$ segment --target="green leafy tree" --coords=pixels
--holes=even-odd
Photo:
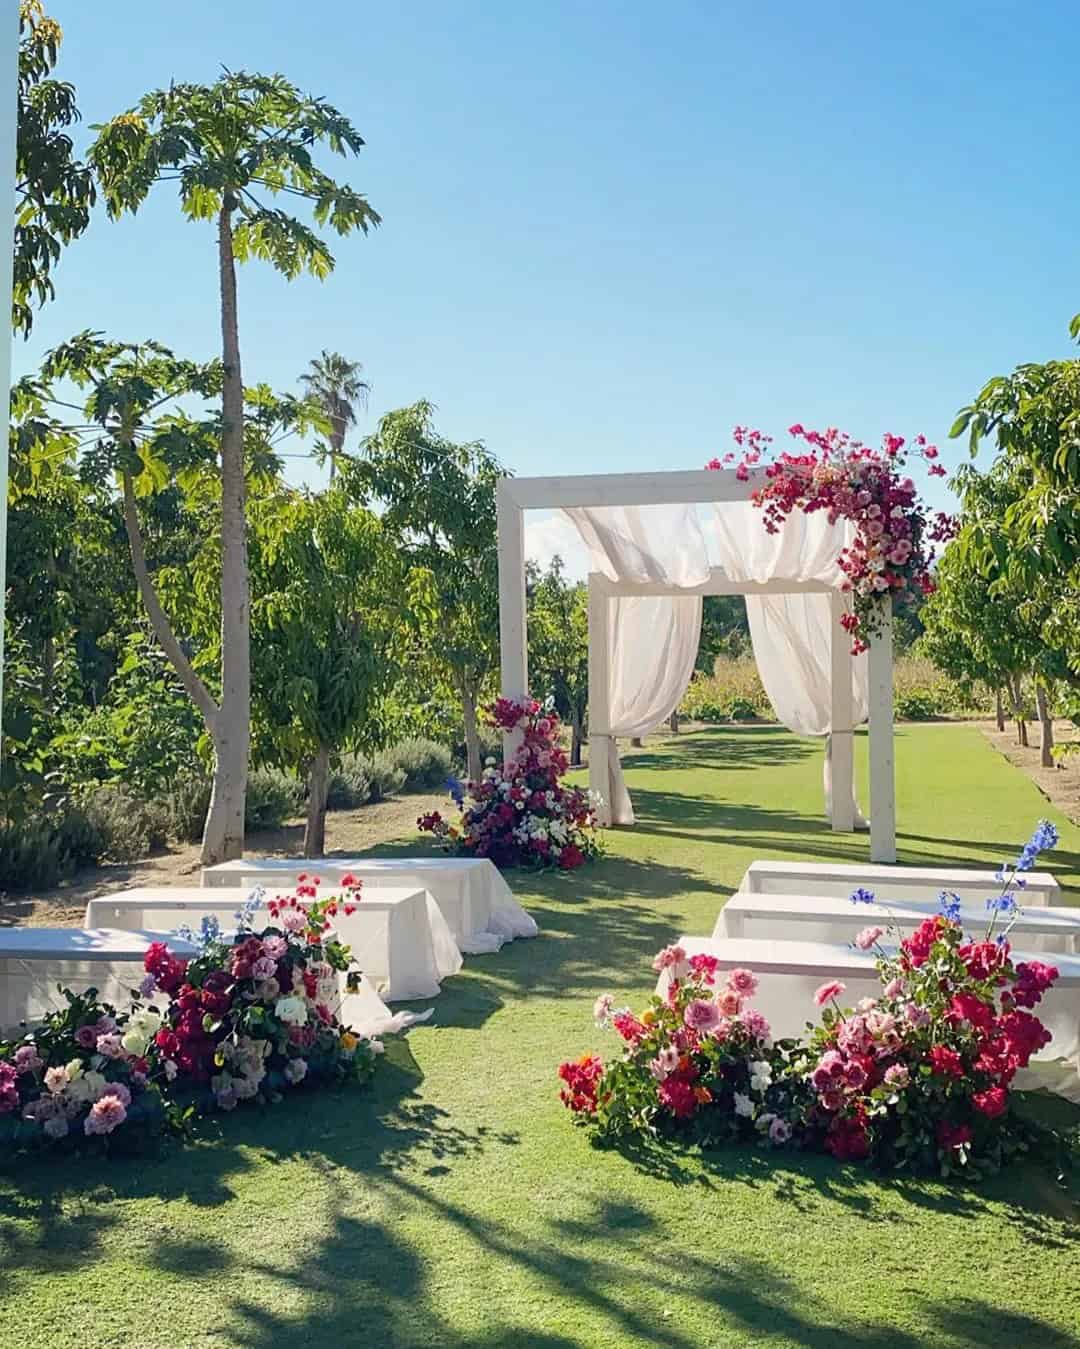
[[[411,571],[426,576],[428,601],[414,606],[416,633],[433,668],[449,678],[461,703],[470,778],[480,777],[481,755],[476,708],[498,662],[498,579],[495,487],[504,470],[480,443],[456,444],[436,433],[431,403],[423,402],[384,415],[375,433],[364,441],[362,458],[344,467],[348,488],[359,500],[380,502],[385,526],[395,538]]]
[[[38,0],[23,0],[19,8],[20,28],[12,322],[15,330],[28,337],[32,329],[34,310],[54,298],[53,273],[63,249],[86,230],[95,200],[95,187],[90,169],[76,157],[69,129],[79,121],[75,89],[70,83],[50,78],[58,58],[63,33],[58,23],[45,14]]]
[[[586,584],[567,582],[562,559],[555,556],[545,572],[530,562],[527,567],[527,592],[530,683],[537,696],[552,696],[558,714],[571,728],[571,763],[579,766],[588,704],[588,594]]]
[[[348,430],[357,423],[357,407],[366,408],[371,387],[360,375],[361,363],[349,361],[341,355],[324,350],[319,358],[311,360],[309,371],[300,377],[308,395],[318,401],[326,413],[330,429],[327,455],[330,467],[330,481],[333,482]]]
[[[135,107],[102,126],[89,154],[112,217],[136,212],[158,182],[176,183],[182,212],[191,220],[216,222],[222,351],[220,443],[221,522],[220,535],[221,692],[216,716],[214,785],[202,850],[206,863],[239,856],[243,850],[244,805],[250,749],[250,597],[247,553],[244,391],[240,352],[236,262],[264,260],[290,280],[305,271],[324,279],[335,264],[326,242],[304,221],[265,200],[267,196],[308,204],[316,223],[343,235],[377,225],[380,219],[362,194],[340,184],[316,166],[311,153],[320,146],[342,155],[359,151],[364,142],[348,120],[324,100],[303,94],[282,77],[227,72],[214,85],[178,84],[147,94]]]
[[[254,718],[255,740],[258,756],[306,773],[308,785],[304,856],[317,857],[324,853],[328,779],[331,761],[340,751],[377,748],[382,738],[382,703],[392,690],[405,647],[404,605],[409,588],[401,562],[377,515],[354,506],[340,489],[321,494],[276,493],[254,504],[252,516]]]
[[[23,380],[15,389],[13,439],[18,451],[16,484],[27,490],[77,466],[80,480],[100,493],[116,483],[137,589],[157,641],[202,720],[212,742],[216,785],[227,757],[232,726],[224,715],[221,586],[223,508],[217,458],[222,435],[220,415],[215,408],[193,411],[195,400],[214,401],[222,384],[221,364],[185,362],[157,343],[126,344],[85,332],[47,355],[39,378]],[[244,392],[250,415],[245,419],[244,480],[260,493],[276,482],[280,464],[274,448],[281,436],[323,424],[321,410],[291,396],[276,399],[264,385]],[[218,856],[227,795],[213,792],[204,832],[203,855],[207,862]],[[79,421],[71,420],[71,406],[56,391],[68,383],[85,392]],[[147,550],[147,525],[157,529],[159,547]]]

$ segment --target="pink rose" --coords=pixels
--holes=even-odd
[[[846,986],[843,982],[836,980],[822,984],[814,993],[813,998],[816,1005],[820,1008],[830,1001],[835,1000],[846,991]]]
[[[757,990],[759,983],[758,979],[749,969],[741,968],[736,968],[729,973],[727,981],[728,988],[741,997],[751,997]]]
[[[884,928],[880,926],[870,926],[861,930],[854,939],[854,943],[857,948],[864,951],[871,949],[879,940],[884,932]]]

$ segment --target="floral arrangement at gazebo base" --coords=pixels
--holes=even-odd
[[[754,1139],[772,1147],[811,1149],[890,1170],[975,1176],[997,1169],[1039,1140],[1040,1130],[1014,1109],[1012,1080],[1052,1038],[1033,1010],[1059,975],[1054,965],[1036,960],[1013,963],[1008,933],[1017,911],[1013,886],[1040,850],[1056,843],[1056,830],[1044,820],[1014,867],[1005,872],[1002,893],[988,902],[989,921],[981,940],[963,934],[956,896],[942,895],[941,910],[892,948],[881,945],[887,929],[875,925],[855,935],[856,947],[877,950],[882,993],[851,1008],[841,1005],[845,987],[839,980],[823,984],[814,996],[822,1021],[806,1038],[772,1041],[766,1020],[749,1005],[759,982],[748,969],[719,973],[716,956],[687,956],[681,947],[664,948],[653,967],[668,974],[668,988],[639,1015],[614,1007],[611,995],[602,995],[594,1009],[598,1023],[614,1030],[623,1042],[622,1055],[606,1064],[593,1053],[560,1066],[561,1098],[577,1119],[606,1141],[634,1135],[709,1143]],[[856,905],[874,898],[861,888],[851,897]]]
[[[931,544],[948,540],[954,526],[946,513],[929,514],[919,499],[915,482],[904,472],[908,451],[903,437],[886,434],[878,451],[834,428],[819,433],[795,423],[788,433],[808,447],[802,454],[781,453],[765,465],[766,484],[753,490],[751,501],[763,510],[764,527],[769,534],[778,532],[789,515],[798,508],[808,514],[825,510],[831,525],[845,519],[855,525],[855,540],[838,554],[837,563],[846,578],[842,588],[853,596],[852,609],[840,619],[852,638],[854,655],[867,649],[868,639],[880,628],[882,599],[902,601],[933,591]],[[735,466],[736,477],[748,481],[751,469],[770,458],[772,438],[758,430],[736,426],[733,437],[739,448],[709,462],[705,467],[718,470]],[[914,452],[928,464],[930,475],[944,476],[937,448],[920,435],[914,440]]]
[[[269,1105],[298,1088],[369,1079],[383,1047],[378,1040],[355,1033],[339,1021],[340,976],[351,968],[350,950],[333,934],[332,921],[339,909],[350,912],[359,898],[359,883],[346,876],[344,896],[314,901],[315,886],[301,883],[296,894],[269,901],[270,922],[255,930],[254,919],[263,897],[257,890],[238,916],[238,930],[224,935],[215,917],[205,917],[197,934],[185,928],[180,935],[197,946],[199,954],[187,960],[174,955],[166,941],[152,943],[145,957],[145,978],[124,1012],[99,1003],[95,991],[66,995],[68,1005],[15,1041],[0,1043],[0,1144],[16,1149],[47,1145],[84,1148],[89,1144],[111,1151],[143,1150],[169,1129],[187,1133],[197,1115],[251,1101]]]
[[[575,869],[600,852],[593,804],[587,791],[561,783],[570,763],[559,741],[559,720],[554,711],[531,699],[517,701],[501,698],[484,710],[489,724],[505,732],[519,730],[523,739],[515,755],[500,767],[490,760],[479,782],[450,782],[452,796],[461,813],[457,823],[449,823],[437,810],[419,818],[417,827],[434,835],[444,849],[454,854],[488,858],[502,869],[511,867]]]

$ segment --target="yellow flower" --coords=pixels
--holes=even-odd
[[[656,1013],[651,1009],[650,1009],[643,1012],[640,1019],[643,1024],[649,1026],[653,1025],[656,1021]]]
[[[358,1037],[347,1031],[343,1031],[340,1037],[341,1048],[346,1052],[351,1052],[355,1050],[359,1042]]]

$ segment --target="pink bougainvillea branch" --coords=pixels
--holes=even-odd
[[[855,526],[854,540],[837,556],[838,565],[846,578],[841,588],[852,595],[854,605],[840,620],[852,638],[854,655],[866,650],[869,639],[881,626],[883,598],[889,596],[902,602],[933,591],[933,545],[951,537],[954,522],[943,511],[931,515],[919,499],[915,482],[903,472],[910,452],[925,461],[931,476],[944,476],[937,447],[918,435],[909,451],[905,438],[887,433],[877,450],[834,428],[819,433],[795,423],[788,434],[808,447],[804,453],[771,452],[772,436],[739,425],[732,435],[738,449],[708,462],[707,469],[735,468],[736,478],[748,482],[751,469],[765,461],[765,484],[754,489],[750,500],[763,511],[764,529],[775,534],[797,508],[808,514],[824,509],[831,525],[845,519]]]

